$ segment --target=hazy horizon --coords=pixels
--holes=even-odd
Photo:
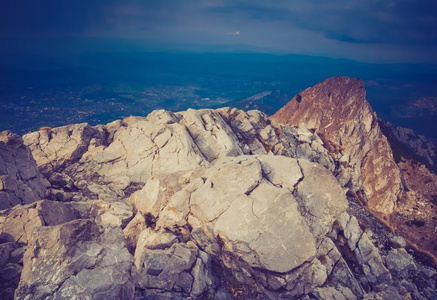
[[[312,0],[242,1],[216,0],[184,1],[170,0],[157,1],[113,0],[98,1],[76,0],[53,1],[5,0],[0,2],[0,105],[2,109],[0,128],[19,131],[36,130],[40,125],[57,126],[73,122],[103,123],[131,114],[146,114],[156,108],[179,109],[209,107],[220,105],[242,105],[247,99],[262,93],[273,92],[256,103],[269,114],[300,91],[333,76],[361,77],[365,84],[369,101],[379,115],[400,125],[411,124],[432,133],[436,118],[433,114],[413,121],[400,118],[394,111],[403,110],[411,103],[425,97],[437,98],[437,19],[434,14],[437,9],[437,2],[430,0],[421,1],[395,0],[383,2],[338,0],[322,3]]]
[[[270,114],[284,105],[299,92],[332,76],[345,76],[361,78],[365,84],[368,100],[376,112],[386,120],[401,126],[411,125],[411,121],[395,118],[394,111],[421,98],[437,96],[437,72],[435,66],[427,64],[371,64],[350,60],[302,55],[232,52],[147,51],[130,47],[126,50],[110,51],[101,45],[88,51],[72,53],[35,53],[30,57],[25,53],[12,53],[7,56],[0,56],[0,66],[4,71],[0,76],[0,105],[3,109],[0,130],[11,129],[20,133],[36,130],[41,126],[60,126],[70,123],[87,122],[93,125],[105,123],[131,115],[145,115],[155,109],[180,110],[224,106],[238,106],[246,99],[267,91],[277,92],[257,102],[260,109]],[[108,103],[114,106],[108,110]]]

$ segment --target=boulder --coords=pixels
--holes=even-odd
[[[239,142],[232,130],[217,111],[209,109],[201,110],[194,110],[190,109],[186,111],[176,114],[181,117],[180,124],[185,125],[195,143],[206,159],[210,162],[220,157],[235,156],[244,154],[239,146]]]
[[[18,285],[22,269],[22,251],[24,247],[20,247],[17,243],[11,242],[8,242],[0,244],[0,288],[2,291],[2,299],[14,299],[14,291]]]
[[[164,296],[166,292],[173,292],[171,298],[189,296],[197,299],[206,297],[213,294],[215,290],[217,280],[213,277],[209,257],[205,252],[201,252],[193,243],[173,243],[171,246],[164,249],[157,247],[154,249],[138,246],[135,254],[137,270],[137,286],[145,290],[145,297],[155,297]]]
[[[322,219],[327,229],[347,206],[346,200],[341,188],[337,187],[339,194],[332,198],[327,198],[322,188],[318,190],[318,181],[308,175],[308,180],[303,176],[299,165],[301,161],[290,158],[282,158],[267,156],[241,156],[236,158],[229,158],[217,161],[203,176],[205,180],[204,184],[192,194],[190,203],[193,215],[202,222],[207,222],[207,227],[212,232],[212,236],[218,236],[230,245],[231,249],[237,252],[250,266],[265,269],[275,272],[286,273],[312,259],[316,253],[315,239],[324,235],[328,231],[312,230],[305,220],[311,214],[298,209],[305,205],[302,199],[310,199],[314,195],[313,191],[317,190],[320,194],[314,202],[319,202],[320,213],[313,213]],[[312,165],[306,162],[302,162],[306,167],[306,172],[320,172],[317,165]],[[337,181],[327,170],[323,181],[333,185]],[[297,200],[293,194],[296,184],[298,192],[302,188]],[[307,211],[312,213],[314,206],[310,206]],[[279,176],[284,173],[290,175],[286,178]],[[310,184],[313,189],[307,189]]]
[[[39,169],[47,178],[55,171],[61,170],[70,164],[79,161],[82,156],[87,150],[93,137],[97,135],[98,130],[85,123],[80,124],[73,124],[48,130],[42,130],[30,133],[23,136],[24,143],[31,149],[32,153],[36,160]]]
[[[408,273],[417,269],[413,259],[409,253],[403,248],[397,249],[391,249],[385,259],[385,263],[390,272],[395,275],[399,278],[403,278],[407,277]]]

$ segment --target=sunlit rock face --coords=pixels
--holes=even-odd
[[[345,194],[366,192],[355,157],[360,150],[332,152],[333,142],[304,123],[295,126],[279,124],[260,112],[225,108],[216,110],[190,110],[183,112],[154,111],[148,117],[133,117],[98,126],[75,124],[27,134],[23,138],[36,173],[47,190],[40,201],[30,198],[29,203],[0,211],[0,286],[5,299],[64,299],[68,298],[93,299],[338,299],[429,299],[435,290],[434,270],[418,262],[405,249],[405,240],[395,236],[358,205],[355,199]],[[356,130],[366,130],[369,121],[365,119]],[[369,132],[375,130],[371,121]]]
[[[332,151],[337,155],[348,155],[347,164],[360,171],[363,185],[368,201],[369,208],[387,215],[394,211],[398,196],[402,190],[399,169],[394,160],[390,146],[380,129],[376,115],[365,98],[365,91],[363,83],[360,79],[354,79],[346,77],[334,77],[305,90],[297,95],[271,118],[281,123],[297,126],[302,123],[306,123],[308,127],[317,130],[324,138],[332,143]]]

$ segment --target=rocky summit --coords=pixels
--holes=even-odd
[[[362,80],[343,77],[333,77],[298,94],[285,106],[271,117],[276,121],[293,125],[305,123],[319,134],[334,156],[336,160],[349,165],[360,174],[364,193],[359,196],[362,205],[390,227],[395,232],[402,235],[416,249],[424,252],[435,265],[437,261],[437,241],[434,236],[437,226],[437,177],[435,173],[435,144],[424,137],[415,135],[411,129],[396,127],[378,118],[365,98],[365,90]]]
[[[359,79],[336,77],[327,80],[298,94],[285,106],[271,117],[279,122],[296,126],[303,123],[316,130],[330,143],[334,153],[343,154],[349,156],[343,160],[361,173],[362,182],[368,201],[368,206],[373,210],[386,215],[390,214],[394,211],[397,199],[402,190],[399,169],[395,162],[387,139],[381,132],[376,115],[365,98],[365,91],[363,82]]]
[[[421,251],[389,226],[377,213],[390,217],[397,209],[397,196],[405,191],[399,175],[402,171],[396,163],[387,140],[380,130],[374,114],[365,99],[361,81],[338,77],[316,89],[304,91],[291,101],[300,121],[284,110],[271,119],[259,111],[244,111],[230,108],[194,110],[175,113],[159,110],[146,117],[131,117],[104,125],[77,124],[29,133],[22,138],[7,131],[0,134],[0,237],[0,299],[433,299],[437,273]],[[323,120],[311,120],[316,116],[300,111],[298,107],[324,111]],[[324,94],[330,102],[329,107],[317,102]],[[281,114],[294,121],[278,120]],[[342,113],[337,115],[333,108],[342,108]]]

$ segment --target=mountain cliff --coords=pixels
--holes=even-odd
[[[272,116],[272,119],[282,123],[297,126],[301,123],[306,123],[309,127],[317,130],[325,139],[333,144],[336,154],[349,156],[346,162],[361,173],[363,186],[368,200],[367,204],[370,209],[388,215],[394,211],[398,196],[402,191],[399,169],[394,160],[388,141],[381,131],[375,114],[365,98],[365,89],[361,80],[343,77],[334,77],[323,82],[298,94],[285,106]]]
[[[327,92],[332,105],[343,109],[337,121],[334,110],[319,103],[319,110],[328,109],[323,121],[312,121],[310,113],[302,114],[306,119],[293,125],[281,124],[260,112],[225,108],[214,110],[191,110],[175,113],[159,110],[146,117],[131,117],[104,125],[77,124],[29,133],[22,138],[9,132],[0,134],[0,206],[0,287],[3,299],[63,299],[76,297],[82,299],[404,299],[431,299],[434,295],[436,271],[420,258],[422,253],[377,220],[369,211],[390,217],[397,209],[396,199],[383,193],[401,194],[406,190],[400,176],[401,172],[366,100],[360,81],[338,78],[319,91],[324,92],[346,81],[347,91]],[[304,91],[298,98],[303,107],[307,104]],[[339,95],[350,107],[336,103]],[[370,176],[370,172],[380,172],[381,179]],[[328,131],[331,127],[347,136]],[[386,155],[376,162],[378,154]]]
[[[337,157],[348,157],[347,161],[355,171],[360,173],[365,194],[363,205],[392,228],[396,232],[401,233],[409,241],[435,258],[437,254],[437,244],[433,235],[437,226],[435,219],[437,212],[435,204],[437,197],[437,178],[434,173],[428,170],[419,161],[426,163],[430,168],[434,168],[435,145],[422,136],[416,136],[412,130],[393,126],[378,119],[365,98],[365,91],[361,80],[344,77],[327,78],[327,80],[298,94],[271,118],[285,124],[296,125],[304,123],[313,128],[325,139],[326,144],[331,144]]]

